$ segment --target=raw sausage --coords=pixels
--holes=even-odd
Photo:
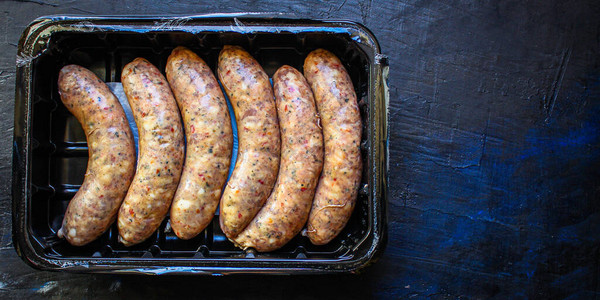
[[[225,98],[215,77],[204,61],[193,52],[184,47],[177,47],[172,52],[167,61],[166,72],[167,78],[177,101],[183,120],[187,141],[186,156],[181,179],[172,204],[170,215],[171,226],[178,237],[182,239],[191,239],[205,229],[212,219],[217,208],[223,187],[227,178],[231,157],[233,138],[230,118]]]
[[[124,67],[121,77],[121,81],[139,131],[139,148],[137,168],[131,185],[119,212],[118,218],[119,240],[126,246],[137,244],[148,238],[158,227],[167,213],[180,179],[183,164],[184,146],[183,132],[179,113],[176,102],[166,80],[156,67],[143,58],[138,58]]]
[[[224,46],[219,56],[218,63],[218,76],[228,95],[233,107],[238,127],[239,147],[236,165],[222,196],[220,204],[220,226],[227,237],[231,239],[238,235],[254,217],[272,191],[278,171],[280,155],[280,135],[276,109],[272,89],[267,75],[258,63],[248,52],[237,46]]]
[[[263,207],[251,223],[234,240],[238,246],[245,248],[252,247],[261,252],[272,251],[282,247],[298,233],[306,223],[323,163],[323,136],[318,124],[318,119],[312,92],[306,80],[300,72],[289,66],[281,66],[273,76],[273,82],[281,133],[281,161],[275,188]]]
[[[356,200],[361,177],[362,165],[360,151],[361,129],[361,121],[356,96],[352,82],[346,70],[339,59],[328,50],[318,49],[309,53],[304,63],[304,74],[314,93],[318,111],[321,118],[325,149],[323,170],[318,185],[307,225],[307,235],[313,244],[318,245],[326,244],[338,235],[346,224],[353,210]]]
[[[126,118],[124,111],[117,98],[113,95],[104,82],[99,79],[94,73],[78,65],[67,65],[60,70],[58,82],[59,91],[62,101],[66,107],[77,119],[81,124],[86,135],[89,152],[89,158],[85,178],[82,185],[69,204],[61,228],[58,232],[58,236],[67,240],[71,245],[82,246],[94,240],[107,230],[114,220],[132,179],[135,166],[135,146],[132,133]]]

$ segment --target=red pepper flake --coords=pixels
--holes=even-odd
[[[304,188],[303,186],[301,189],[302,192],[306,190],[305,186]]]
[[[259,183],[264,185],[264,181],[259,179],[258,181]]]
[[[228,70],[226,73],[227,75],[231,73],[231,70]]]
[[[174,132],[174,128],[172,126],[171,128],[171,132]]]
[[[288,111],[288,107],[286,104],[284,111],[287,112]]]
[[[238,213],[238,218],[241,219],[242,218],[242,214],[240,213]]]
[[[160,169],[157,169],[156,172],[158,175],[160,171]]]
[[[104,107],[104,110],[109,110],[109,107]]]
[[[333,178],[333,181],[337,181],[337,178]]]
[[[103,198],[104,196],[105,195],[100,195],[99,198]]]
[[[141,112],[141,116],[144,117],[147,115],[143,112]]]
[[[134,212],[132,208],[130,208],[129,211],[130,214],[133,215],[134,215]]]
[[[194,133],[195,132],[195,128],[194,125],[191,125],[190,128],[191,133]]]
[[[196,213],[200,213],[200,209],[196,209]]]

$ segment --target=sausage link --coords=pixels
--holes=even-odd
[[[171,226],[178,237],[182,239],[190,239],[196,236],[205,229],[212,219],[217,208],[223,187],[227,179],[231,156],[233,140],[231,124],[226,100],[214,75],[204,61],[193,52],[184,47],[177,47],[172,52],[167,61],[166,74],[182,115],[187,141],[186,156],[181,179],[172,204],[170,215]]]
[[[263,207],[251,223],[233,240],[240,246],[244,248],[252,247],[261,252],[273,251],[283,246],[297,234],[306,223],[323,163],[323,136],[318,124],[318,117],[312,92],[304,76],[291,66],[281,66],[273,76],[273,82],[282,140],[281,153],[281,161],[275,188]]]
[[[238,235],[254,217],[272,191],[278,171],[280,155],[280,135],[273,93],[268,77],[260,65],[248,52],[237,46],[224,46],[219,56],[218,63],[218,75],[233,106],[238,128],[239,147],[236,165],[222,196],[220,206],[220,226],[227,237],[231,239]]]
[[[123,109],[118,100],[103,82],[92,72],[80,66],[74,65],[69,65],[62,68],[59,74],[58,85],[62,102],[81,124],[86,136],[89,152],[89,156],[85,178],[82,185],[69,204],[58,236],[67,240],[71,245],[82,246],[98,238],[113,223],[133,176],[135,165],[135,146],[132,133],[128,123]]]
[[[347,72],[338,58],[330,52],[322,49],[317,49],[309,54],[305,60],[304,67],[304,74],[314,93],[318,111],[320,115],[323,132],[325,151],[323,170],[318,185],[307,225],[307,234],[312,243],[316,245],[326,244],[338,235],[345,226],[353,210],[356,200],[361,177],[362,165],[360,151],[360,144],[362,128],[358,105],[352,82]]]
[[[176,102],[166,80],[156,67],[143,58],[138,58],[124,67],[121,78],[123,88],[133,112],[139,133],[139,148],[137,169],[131,185],[119,212],[118,218],[119,240],[126,246],[137,244],[148,238],[158,227],[167,213],[180,178],[183,164],[184,146],[183,132],[179,113]]]

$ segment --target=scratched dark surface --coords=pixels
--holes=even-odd
[[[0,221],[0,298],[107,298],[124,297],[161,298],[165,297],[314,299],[319,298],[499,298],[559,298],[582,299],[600,298],[600,9],[598,1],[431,1],[427,0],[377,1],[198,1],[132,1],[128,2],[31,0],[0,2]],[[389,243],[380,261],[360,275],[328,276],[153,277],[51,273],[33,270],[16,256],[11,240],[10,190],[16,45],[23,29],[36,17],[52,14],[182,14],[241,11],[263,11],[292,12],[299,16],[320,19],[348,19],[361,22],[373,31],[390,60],[390,132]]]

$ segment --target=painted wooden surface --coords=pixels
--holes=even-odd
[[[0,222],[0,298],[50,297],[97,298],[133,297],[154,298],[184,296],[216,298],[283,298],[287,299],[346,298],[507,298],[599,298],[600,292],[600,4],[596,1],[453,1],[414,0],[362,1],[135,1],[123,2],[33,0],[0,2]],[[380,261],[360,275],[306,277],[235,276],[214,278],[200,277],[152,277],[50,273],[33,270],[18,258],[11,243],[10,190],[16,45],[22,30],[36,17],[52,14],[181,14],[242,11],[272,11],[292,13],[303,17],[323,19],[350,19],[367,25],[379,39],[384,53],[390,56],[390,142],[389,243]]]

